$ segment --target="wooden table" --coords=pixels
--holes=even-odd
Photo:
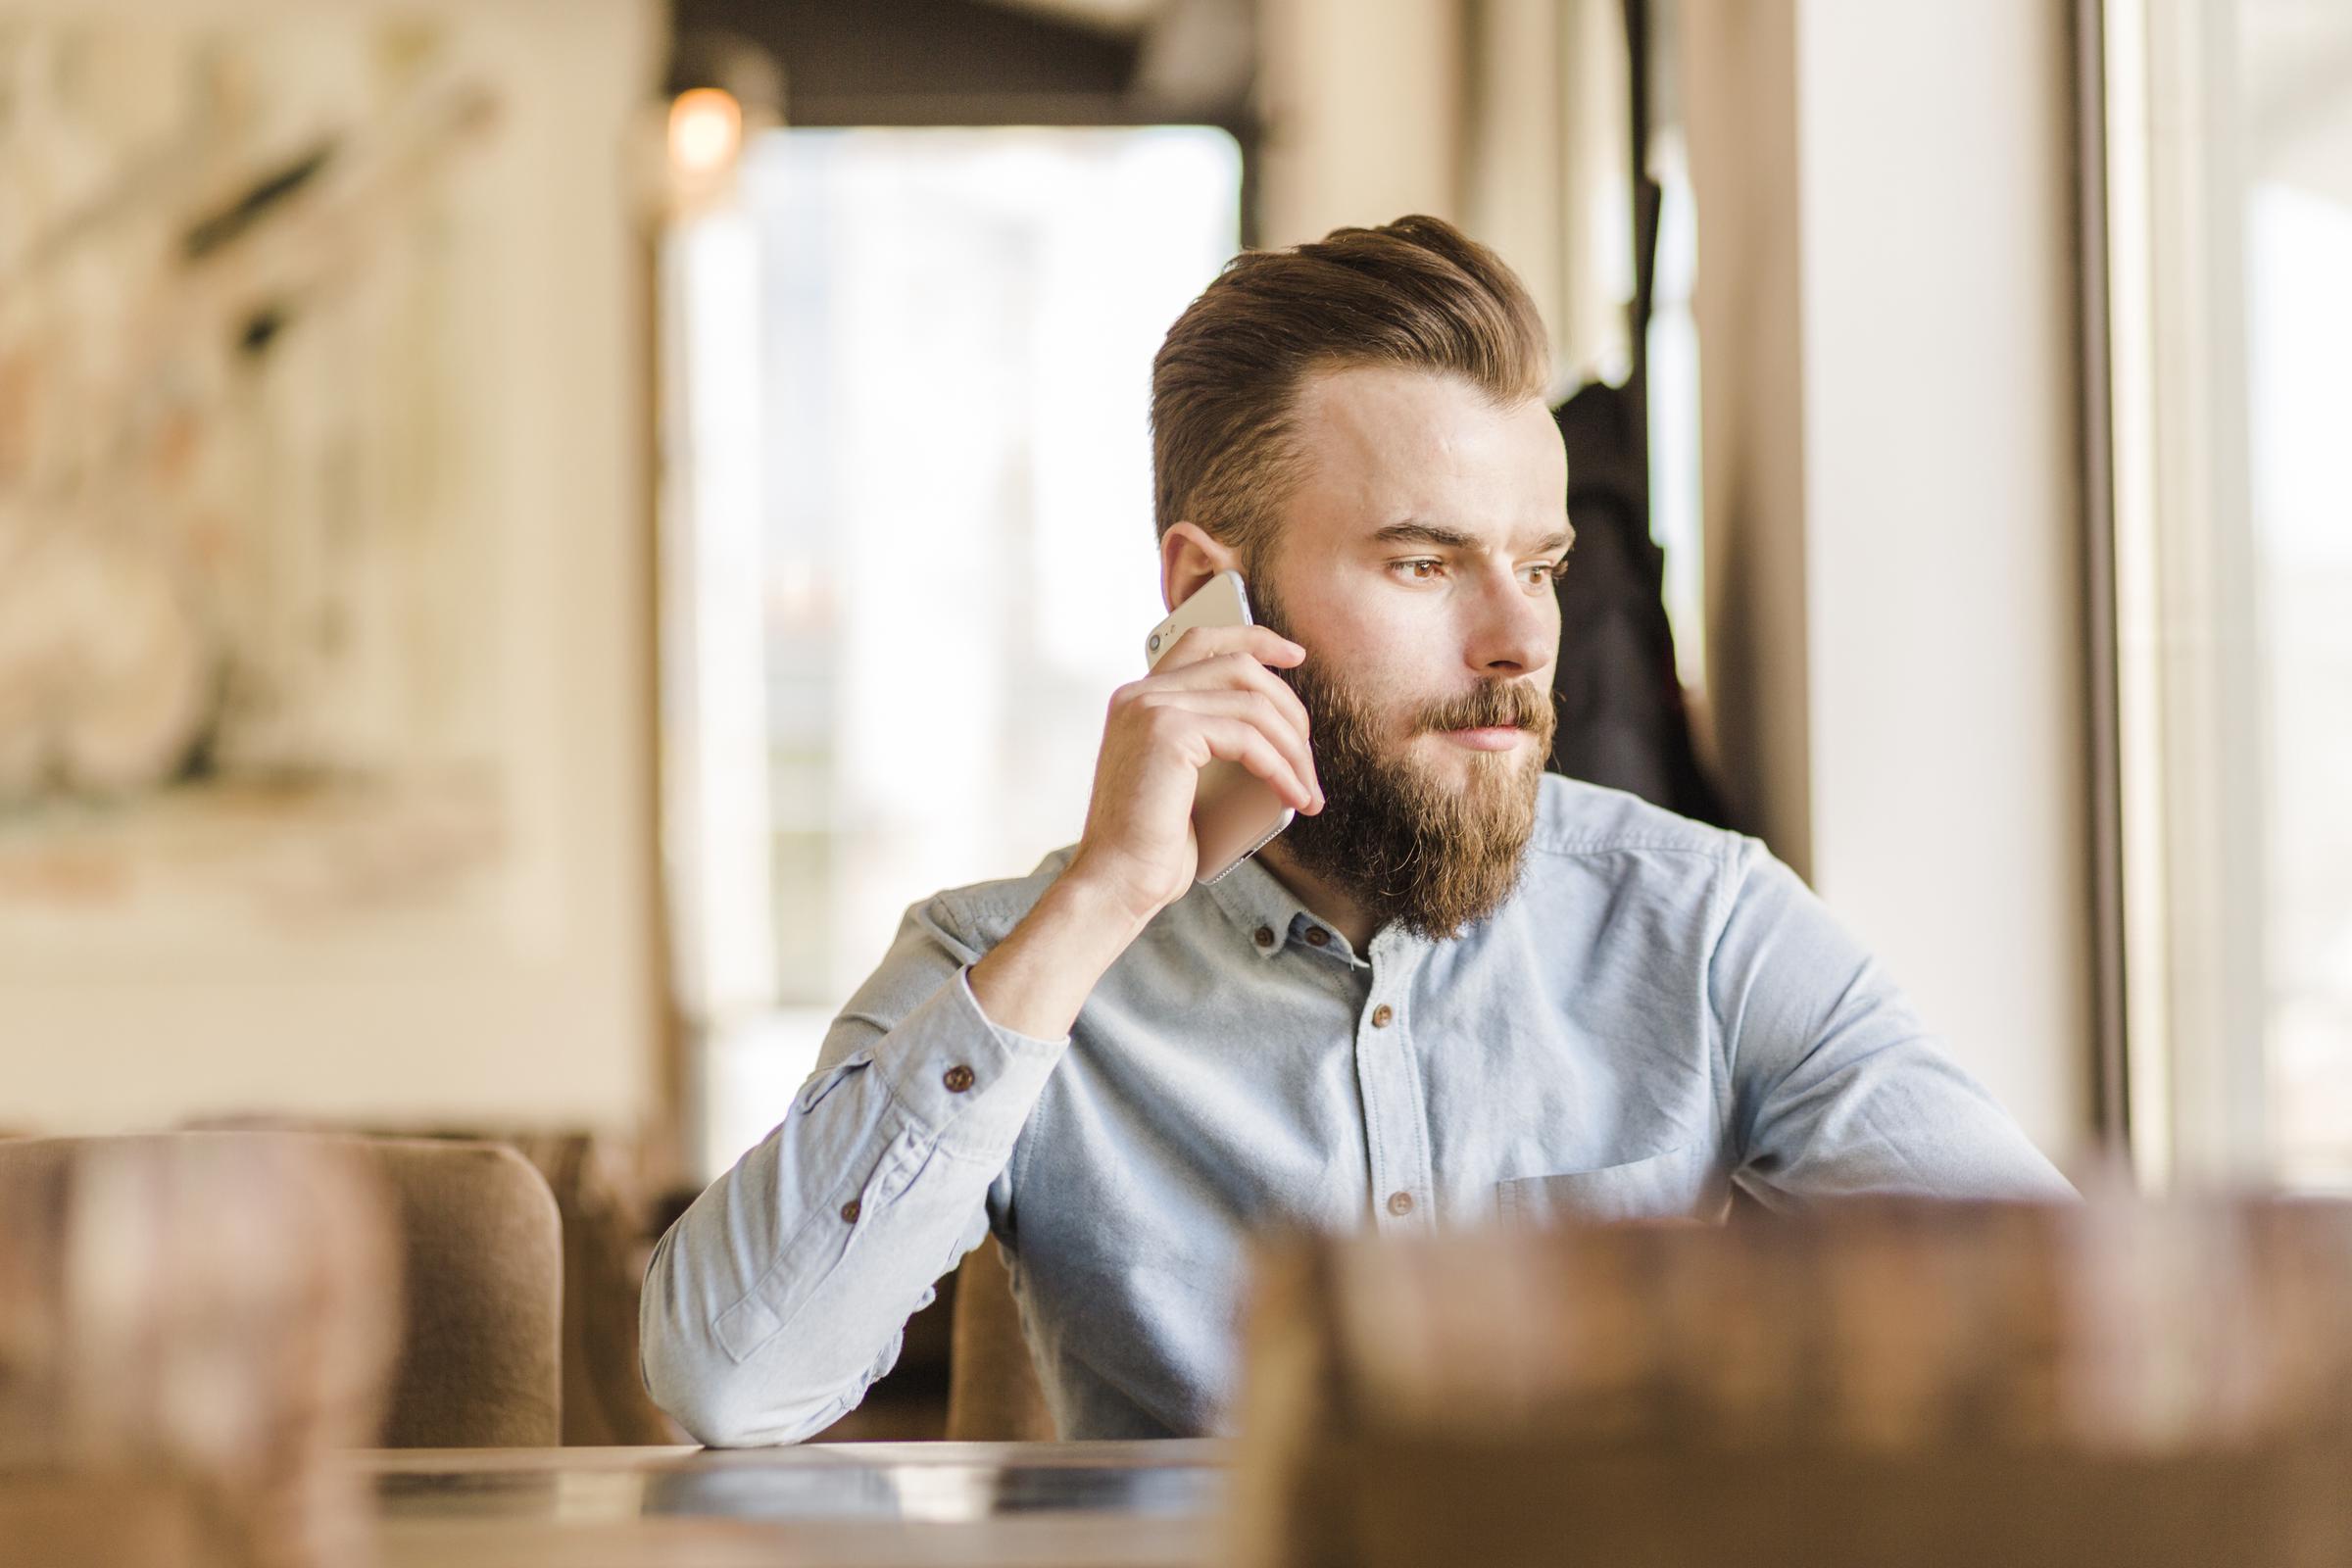
[[[546,1564],[548,1568],[714,1568],[718,1565],[841,1564],[858,1568],[1022,1565],[1038,1568],[1189,1568],[1222,1561],[1227,1446],[1213,1440],[1142,1444],[860,1444],[720,1451],[688,1447],[424,1450],[368,1450],[351,1458],[373,1496],[382,1568],[476,1568]]]

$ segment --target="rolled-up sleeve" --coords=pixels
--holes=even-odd
[[[897,1360],[906,1320],[935,1298],[937,1281],[989,1235],[991,1205],[1009,1210],[1005,1170],[1026,1119],[1068,1042],[1036,1040],[994,1025],[967,984],[975,953],[937,900],[910,910],[889,955],[829,1029],[817,1065],[775,1129],[698,1198],[656,1246],[641,1301],[642,1368],[652,1396],[699,1441],[711,1446],[781,1445],[812,1435],[849,1410]]]
[[[1986,1199],[2066,1200],[2075,1191],[1989,1094],[1930,1032],[1885,971],[1792,872],[1751,839],[1729,860],[1718,902],[1722,924],[1709,965],[1709,1000],[1731,1064],[1740,1183],[1771,1207],[1790,1208],[1818,1199],[1877,1194]]]

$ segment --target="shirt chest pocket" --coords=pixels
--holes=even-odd
[[[1548,1225],[1670,1219],[1715,1222],[1723,1219],[1729,1200],[1728,1178],[1718,1169],[1709,1141],[1701,1140],[1636,1160],[1591,1170],[1512,1178],[1495,1183],[1496,1213],[1504,1223]]]

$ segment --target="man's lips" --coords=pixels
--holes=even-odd
[[[1497,752],[1508,750],[1516,746],[1526,732],[1520,725],[1503,725],[1438,731],[1447,740],[1471,750]]]

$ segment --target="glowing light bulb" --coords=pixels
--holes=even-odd
[[[671,105],[668,127],[669,154],[676,171],[690,177],[709,177],[731,165],[742,145],[743,113],[735,98],[719,88],[694,88],[679,95]]]

